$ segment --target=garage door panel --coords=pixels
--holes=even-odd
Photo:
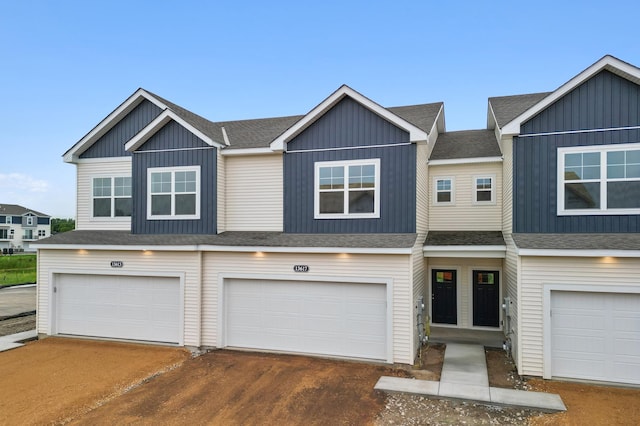
[[[227,346],[295,352],[377,359],[386,359],[386,286],[376,284],[367,284],[281,281],[227,280],[225,284],[225,322]],[[252,298],[249,291],[255,292]]]
[[[551,376],[640,384],[640,294],[622,294],[590,292],[551,291]]]
[[[180,290],[179,279],[163,277],[144,277],[61,274],[56,277],[56,328],[58,334],[81,335],[85,336],[180,343]]]

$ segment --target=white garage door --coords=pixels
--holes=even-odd
[[[181,328],[180,313],[180,286],[178,278],[158,277],[84,275],[62,274],[56,276],[56,291],[54,295],[56,302],[56,333],[61,334],[174,343],[180,343]]]
[[[552,291],[551,296],[551,366],[552,376],[624,383],[640,384],[640,294],[621,294],[586,292],[572,292]]]
[[[225,280],[226,332],[226,346],[314,354],[331,355],[382,360],[387,360],[387,349],[386,286],[381,284],[369,284],[281,281]]]

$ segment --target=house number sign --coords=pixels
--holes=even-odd
[[[110,265],[111,265],[112,268],[122,268],[123,266],[123,261],[111,261]]]
[[[293,269],[295,273],[296,272],[305,273],[309,271],[309,266],[307,265],[294,265]]]

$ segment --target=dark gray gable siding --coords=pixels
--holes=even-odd
[[[284,231],[293,233],[415,233],[416,185],[416,144],[401,144],[409,142],[409,133],[396,127],[349,98],[345,98],[287,145],[287,152],[284,156]],[[380,158],[380,219],[314,219],[314,163],[321,161],[340,161]],[[315,151],[308,150],[389,144],[400,144],[395,146]]]
[[[409,142],[409,134],[361,105],[349,97],[345,97],[332,108],[295,138],[287,143],[287,150],[299,150],[336,148]]]
[[[640,215],[557,216],[557,148],[562,147],[633,143],[640,143],[640,129],[602,131],[583,133],[547,135],[514,138],[514,232],[529,233],[609,233],[640,232]],[[572,91],[522,126],[523,134],[541,133],[581,129],[600,129],[608,127],[636,126],[640,124],[640,87],[609,72],[603,71]]]
[[[118,157],[132,155],[124,150],[124,146],[128,141],[160,114],[162,110],[154,104],[145,99],[126,116],[105,134],[100,138],[88,149],[80,155],[80,158]]]
[[[137,234],[216,234],[217,226],[217,205],[216,200],[217,194],[216,177],[217,163],[216,150],[176,123],[171,122],[148,140],[141,148],[145,148],[133,154],[132,167],[134,184],[132,190],[133,201],[132,233]],[[154,167],[196,166],[201,166],[200,175],[200,220],[147,220],[147,169]],[[206,147],[206,149],[193,149],[153,152],[144,152],[152,149],[160,149]]]
[[[521,134],[525,134],[574,130],[610,128],[640,125],[640,86],[635,84],[608,71],[602,71],[576,88],[521,126]]]

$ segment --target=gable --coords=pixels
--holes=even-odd
[[[128,141],[158,116],[163,111],[158,106],[146,99],[145,99],[87,149],[79,158],[121,157],[132,155],[125,151],[124,145]]]
[[[378,115],[351,98],[346,96],[294,138],[287,143],[287,151],[318,149],[325,149],[406,143],[410,142],[409,132],[398,127]]]
[[[203,148],[211,146],[175,121],[170,121],[156,132],[135,151],[143,151],[166,150]]]
[[[575,130],[616,128],[640,125],[640,86],[607,70],[603,70],[569,92],[521,126],[521,134],[569,131]]]

